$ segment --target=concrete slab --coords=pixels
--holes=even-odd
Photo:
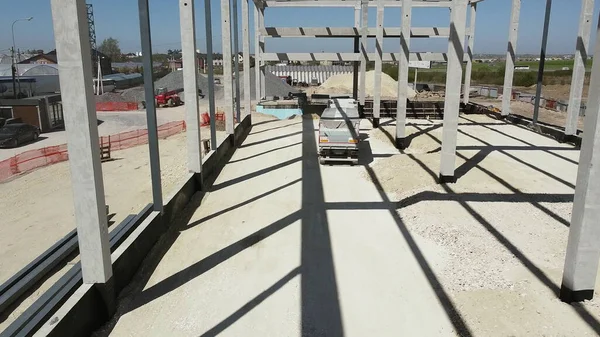
[[[557,297],[579,151],[519,127],[481,116],[462,116],[459,120],[457,172],[458,184],[439,185],[435,182],[440,158],[441,122],[408,120],[407,129],[408,150],[400,152],[394,148],[395,121],[383,121],[381,129],[372,130],[368,121],[360,125],[364,138],[359,166],[319,166],[316,154],[316,121],[298,117],[289,120],[259,122],[228,163],[198,209],[194,205],[153,250],[135,280],[121,296],[117,316],[94,335],[263,336],[414,336],[596,335],[600,330],[600,306],[594,301],[575,307],[561,303]]]

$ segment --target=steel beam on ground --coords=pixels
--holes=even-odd
[[[262,56],[260,52],[260,38],[261,34],[260,32],[259,17],[259,13],[260,9],[255,5],[253,9],[254,16],[255,50],[255,63],[254,67],[255,71],[255,98],[258,104],[261,99],[261,92],[260,83],[261,85],[260,76],[261,72],[260,68]]]
[[[208,70],[208,95],[209,105],[211,148],[212,150],[216,150],[218,145],[216,135],[216,113],[214,89],[214,73],[212,39],[211,1],[204,1],[205,7],[204,6],[206,39],[207,57],[206,61]]]
[[[462,75],[462,61],[464,57],[464,44],[466,20],[467,0],[454,0],[451,14],[450,27],[451,31],[448,43],[448,57],[447,70],[446,89],[444,106],[443,127],[440,172],[440,183],[453,182],[456,180],[455,173],[456,146],[458,133],[458,120],[460,105],[460,98]]]
[[[471,5],[470,18],[470,29],[471,33],[470,36],[467,36],[468,39],[467,54],[466,56],[467,62],[465,69],[465,79],[463,95],[463,103],[468,105],[470,97],[471,78],[473,58],[474,38],[475,37],[474,33],[475,31],[476,17],[477,3]]]
[[[238,9],[237,4],[238,0],[232,0],[233,6],[232,5],[233,28],[233,47],[234,60],[235,90],[235,109],[236,107],[235,115],[238,122],[241,121],[241,109],[240,105],[241,101],[240,92],[239,63],[239,41],[238,37],[239,33],[238,24]]]
[[[571,84],[569,101],[567,111],[567,118],[565,128],[565,135],[570,136],[577,134],[578,126],[578,119],[580,111],[584,84],[589,44],[593,18],[594,6],[595,0],[582,0],[582,5],[579,23],[579,30],[576,44],[575,59]]]
[[[84,0],[52,0],[51,5],[53,25],[62,93],[62,100],[67,139],[73,196],[74,212],[80,251],[83,279],[84,283],[92,284],[96,283],[105,284],[110,280],[113,274],[110,253],[108,228],[100,153],[96,112],[92,86],[93,80],[86,5]]]
[[[225,125],[226,133],[232,135],[234,132],[234,115],[232,91],[233,87],[232,74],[232,63],[231,40],[231,29],[230,0],[221,0],[221,22],[223,61],[223,74],[224,96],[224,101]]]
[[[543,75],[545,64],[546,49],[548,36],[548,32],[550,17],[552,0],[546,0],[546,8],[545,13],[544,26],[542,38],[542,42],[540,54],[540,59],[538,71],[538,76],[537,81],[536,92],[532,122],[529,126],[539,132],[539,126],[537,126],[538,119],[539,113],[539,106],[542,93],[543,81]]]
[[[162,188],[160,168],[160,162],[156,110],[154,95],[153,69],[151,40],[150,23],[148,0],[138,0],[140,30],[141,40],[144,87],[145,96],[148,142],[150,162],[150,168],[154,210],[162,212],[163,208],[162,195]]]
[[[402,13],[401,17],[402,33],[400,37],[400,53],[398,71],[398,92],[396,118],[396,133],[395,144],[397,148],[404,149],[406,144],[405,145],[406,129],[405,131],[406,121],[407,96],[408,88],[409,62],[410,54],[410,32],[412,12],[412,0],[402,0]],[[414,89],[416,90],[416,85]]]
[[[570,226],[566,253],[564,270],[560,295],[560,299],[566,302],[576,302],[591,299],[594,293],[600,255],[600,227],[598,223],[600,216],[600,148],[600,101],[600,96],[593,94],[589,96],[588,108],[586,111],[583,136]],[[600,91],[600,62],[594,57],[590,87],[590,93],[596,93]],[[596,33],[595,55],[600,55],[600,25]]]
[[[360,50],[360,54],[358,55],[360,62],[359,87],[359,100],[360,105],[364,107],[365,103],[366,91],[366,68],[368,60],[367,52],[368,34],[368,0],[361,0],[361,27]],[[354,53],[352,56],[356,56]]]
[[[249,21],[250,21],[248,0],[242,0],[242,27],[243,55],[243,75],[244,97],[244,115],[239,121],[240,123],[244,116],[251,115],[251,93],[250,74],[251,70],[250,47],[250,36]]]
[[[186,130],[187,148],[188,172],[201,173],[202,163],[201,143],[199,111],[198,92],[198,74],[196,52],[196,39],[194,6],[194,0],[179,0],[180,12],[180,24],[182,51],[183,81],[185,98]]]
[[[509,27],[507,52],[506,56],[505,73],[503,92],[502,110],[501,113],[504,117],[510,114],[511,110],[512,88],[513,84],[514,70],[516,58],[516,52],[518,35],[519,19],[520,14],[521,0],[512,0],[511,18]]]
[[[342,38],[346,37],[351,38],[363,35],[360,26],[358,27],[266,27],[261,30],[261,34],[267,37],[274,38],[308,37],[312,38],[317,37],[323,38],[327,37],[336,38]],[[449,28],[435,27],[413,27],[410,32],[411,38],[424,38],[443,37],[447,38],[449,35]],[[383,38],[399,38],[401,33],[401,27],[383,27]],[[376,27],[372,27],[367,29],[367,36],[372,38],[376,37]]]

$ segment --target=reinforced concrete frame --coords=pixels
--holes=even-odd
[[[442,59],[448,61],[442,149],[440,165],[440,183],[454,182],[456,141],[465,35],[472,34],[469,43],[471,53],[474,30],[476,0],[461,0],[430,2],[414,0],[338,1],[266,1],[254,0],[256,63],[258,99],[265,96],[265,61],[275,59],[327,59],[360,62],[359,98],[364,105],[364,75],[367,60],[374,60],[380,64],[376,68],[376,76],[381,76],[381,61],[401,61],[399,74],[402,81],[409,75],[405,65],[409,59]],[[90,47],[85,0],[51,0],[52,14],[64,107],[75,214],[80,251],[83,282],[98,288],[110,313],[116,295],[110,291],[113,274],[109,245],[105,200],[94,100],[89,84],[92,80]],[[596,224],[600,214],[600,150],[594,147],[600,143],[600,97],[596,94],[600,89],[600,61],[593,64],[588,107],[585,126],[560,298],[568,302],[588,299],[593,296],[600,253],[600,227]],[[271,33],[264,26],[265,7],[311,6],[360,7],[362,19],[359,27],[350,28],[355,41],[360,38],[360,52],[348,53],[319,53],[281,54],[265,53],[264,37]],[[404,7],[404,19],[410,20],[410,9],[421,7],[451,7],[451,18],[447,54],[410,53],[410,39],[418,30],[405,23],[398,32],[383,28],[384,7]],[[196,83],[197,67],[195,63],[194,0],[180,0],[181,29],[186,99],[186,117],[188,121],[188,164],[191,171],[200,173],[202,158],[199,147],[200,130],[189,124],[198,122]],[[163,212],[156,116],[151,61],[152,56],[148,0],[138,0],[141,39],[143,58],[151,175],[154,212]],[[232,70],[231,21],[230,0],[221,0],[222,29],[226,133],[234,135],[234,110]],[[577,46],[576,66],[570,103],[581,101],[581,82],[591,30],[590,25],[594,0],[582,0],[582,12]],[[519,20],[520,0],[513,0],[508,47],[504,97],[510,101]],[[366,53],[366,40],[372,30],[367,27],[367,8],[377,6],[377,26],[374,33],[377,40],[377,53]],[[382,53],[383,37],[396,37],[400,37],[401,53]],[[248,13],[243,4],[244,54],[249,53]],[[471,3],[471,28],[466,31],[466,15]],[[596,53],[600,55],[600,34],[597,34]],[[572,128],[576,105],[568,116]],[[212,36],[207,29],[207,45],[212,46]],[[397,138],[402,139],[401,126],[397,123]],[[249,103],[250,91],[246,90],[244,105]],[[210,5],[206,9],[206,22],[210,20]],[[503,106],[503,115],[510,113],[509,105]],[[209,62],[209,79],[212,75],[212,62]],[[245,90],[249,85],[249,79],[244,78]],[[402,93],[399,89],[397,99],[402,100]],[[215,97],[209,85],[209,97]],[[359,23],[355,9],[355,26]],[[381,97],[377,92],[376,101]],[[237,10],[232,14],[237,18]]]

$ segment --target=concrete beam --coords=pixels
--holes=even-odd
[[[361,53],[264,53],[262,56],[264,61],[362,61],[363,57],[361,49]],[[448,55],[444,53],[418,52],[410,53],[410,61],[423,61],[446,62],[448,61]],[[401,56],[401,53],[382,53],[382,62],[398,62]],[[376,53],[366,53],[365,60],[368,61],[376,61],[379,55]]]
[[[410,54],[410,38],[409,34],[411,29],[412,7],[413,0],[403,0],[401,21],[402,27],[402,33],[400,39],[400,43],[401,55],[399,59],[398,76],[398,92],[396,118],[396,133],[395,144],[398,149],[404,149],[406,145],[405,142],[406,132],[405,128],[406,124],[407,94],[408,88],[409,62]]]
[[[223,74],[224,96],[225,105],[224,103],[225,123],[226,133],[232,135],[234,132],[234,111],[233,106],[234,104],[232,94],[233,87],[232,74],[232,62],[231,39],[231,25],[230,4],[230,0],[221,0],[221,23],[223,59]]]
[[[60,78],[65,127],[67,131],[67,142],[73,194],[74,212],[79,244],[83,277],[83,282],[88,284],[99,283],[107,283],[113,275],[111,263],[102,169],[101,165],[95,101],[92,91],[92,69],[86,5],[84,0],[51,0],[51,6],[54,32]]]
[[[211,85],[208,86],[209,113],[210,119],[211,141],[211,149],[215,150],[218,146],[216,136],[216,111],[214,91],[214,74],[212,54],[213,54],[212,41],[211,5],[211,1],[204,1],[205,7],[205,24],[207,56],[208,81]]]
[[[440,174],[440,183],[456,182],[455,173],[456,146],[458,133],[458,120],[460,105],[460,96],[462,76],[462,61],[464,57],[464,44],[466,21],[467,0],[454,0],[451,12],[451,18],[450,23],[451,35],[448,42],[448,57],[447,70],[446,89],[444,107],[443,126]]]
[[[275,38],[298,37],[318,37],[323,38],[327,37],[336,38],[342,38],[346,37],[350,38],[362,35],[362,30],[358,27],[266,27],[261,30],[261,34],[267,37]],[[449,35],[449,28],[435,27],[414,27],[410,29],[411,38],[426,38],[443,37],[447,38]],[[401,34],[401,27],[383,27],[383,38],[399,38]],[[367,31],[367,36],[371,38],[376,37],[376,27],[370,27]]]
[[[465,79],[463,95],[463,104],[469,104],[470,95],[471,80],[472,70],[473,56],[474,40],[475,34],[474,36],[476,21],[476,17],[477,3],[471,5],[470,18],[470,27],[471,35],[467,36],[468,40],[467,55],[466,54],[467,63],[465,69]]]
[[[180,14],[180,24],[182,51],[183,79],[184,84],[185,102],[184,106],[186,117],[186,131],[188,162],[188,172],[201,173],[202,161],[199,111],[198,92],[198,74],[196,52],[196,43],[194,7],[194,0],[179,0]]]
[[[518,33],[519,19],[521,3],[521,0],[512,0],[512,6],[510,23],[508,37],[508,43],[505,67],[505,75],[503,93],[502,110],[501,115],[506,116],[510,114],[510,107],[512,96],[512,90],[516,53]]]
[[[382,65],[383,43],[384,8],[384,0],[377,0],[376,33],[376,53],[374,75],[374,85],[373,116],[373,127],[379,127],[381,96],[381,79]]]
[[[316,1],[309,1],[265,1],[265,6],[270,7],[298,7],[296,8],[305,7],[353,7],[354,3],[351,1],[320,0]],[[453,5],[451,1],[415,1],[413,7],[426,8],[426,7],[435,8],[449,8]],[[402,3],[401,0],[384,0],[384,7],[388,8],[391,7],[402,7]],[[368,7],[376,7],[376,1],[368,1]]]
[[[368,60],[368,20],[368,0],[361,0],[361,27],[360,50],[360,54],[358,55],[360,63],[359,88],[359,104],[363,107],[365,103],[366,91],[366,68]],[[351,55],[356,57],[356,54]]]
[[[582,5],[579,23],[579,30],[576,45],[575,60],[573,70],[567,114],[568,114],[565,127],[565,135],[569,136],[576,135],[578,127],[577,124],[581,105],[585,75],[585,68],[587,60],[590,37],[592,25],[595,0],[582,0]]]
[[[586,112],[581,151],[580,155],[571,222],[566,253],[564,270],[560,295],[560,299],[566,302],[582,301],[593,298],[600,255],[600,225],[597,221],[600,217],[600,151],[598,147],[600,143],[600,96],[593,94],[589,98],[588,108]],[[597,93],[600,89],[600,62],[594,57],[590,87],[590,93]],[[596,39],[595,55],[600,55],[600,25],[597,30]]]
[[[251,69],[250,46],[250,37],[249,20],[250,22],[248,3],[249,0],[242,0],[242,30],[243,52],[243,74],[244,96],[244,100],[243,104],[244,108],[244,114],[240,120],[240,121],[247,115],[251,115],[251,94],[250,75]]]

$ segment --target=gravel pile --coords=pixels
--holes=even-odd
[[[353,78],[353,74],[340,74],[332,76],[328,79],[316,89],[315,93],[328,94],[352,94]],[[388,75],[382,72],[381,77],[381,97],[397,97],[398,83]],[[370,71],[366,73],[366,96],[370,97],[374,97],[374,71]],[[409,99],[413,99],[416,96],[416,92],[409,86],[407,95]],[[359,76],[359,84],[360,82],[360,74]]]
[[[289,85],[276,76],[269,72],[265,75],[266,89],[266,96],[277,96],[281,97],[286,96],[290,92],[299,92],[299,90]],[[183,90],[183,74],[181,70],[170,73],[154,83],[155,88],[159,88],[164,87],[170,90]],[[121,94],[120,100],[110,100],[113,101],[135,101],[137,102],[145,100],[144,91],[143,87],[135,87],[133,88],[125,89]],[[209,82],[207,76],[200,74],[198,77],[198,85],[204,94],[208,95]],[[254,100],[256,92],[255,81],[256,76],[254,69],[251,69],[250,76],[251,95]],[[224,98],[223,85],[215,85],[215,99],[218,101]],[[244,97],[243,78],[243,72],[240,72],[240,91],[241,97]],[[184,93],[180,91],[179,95],[184,99]]]

